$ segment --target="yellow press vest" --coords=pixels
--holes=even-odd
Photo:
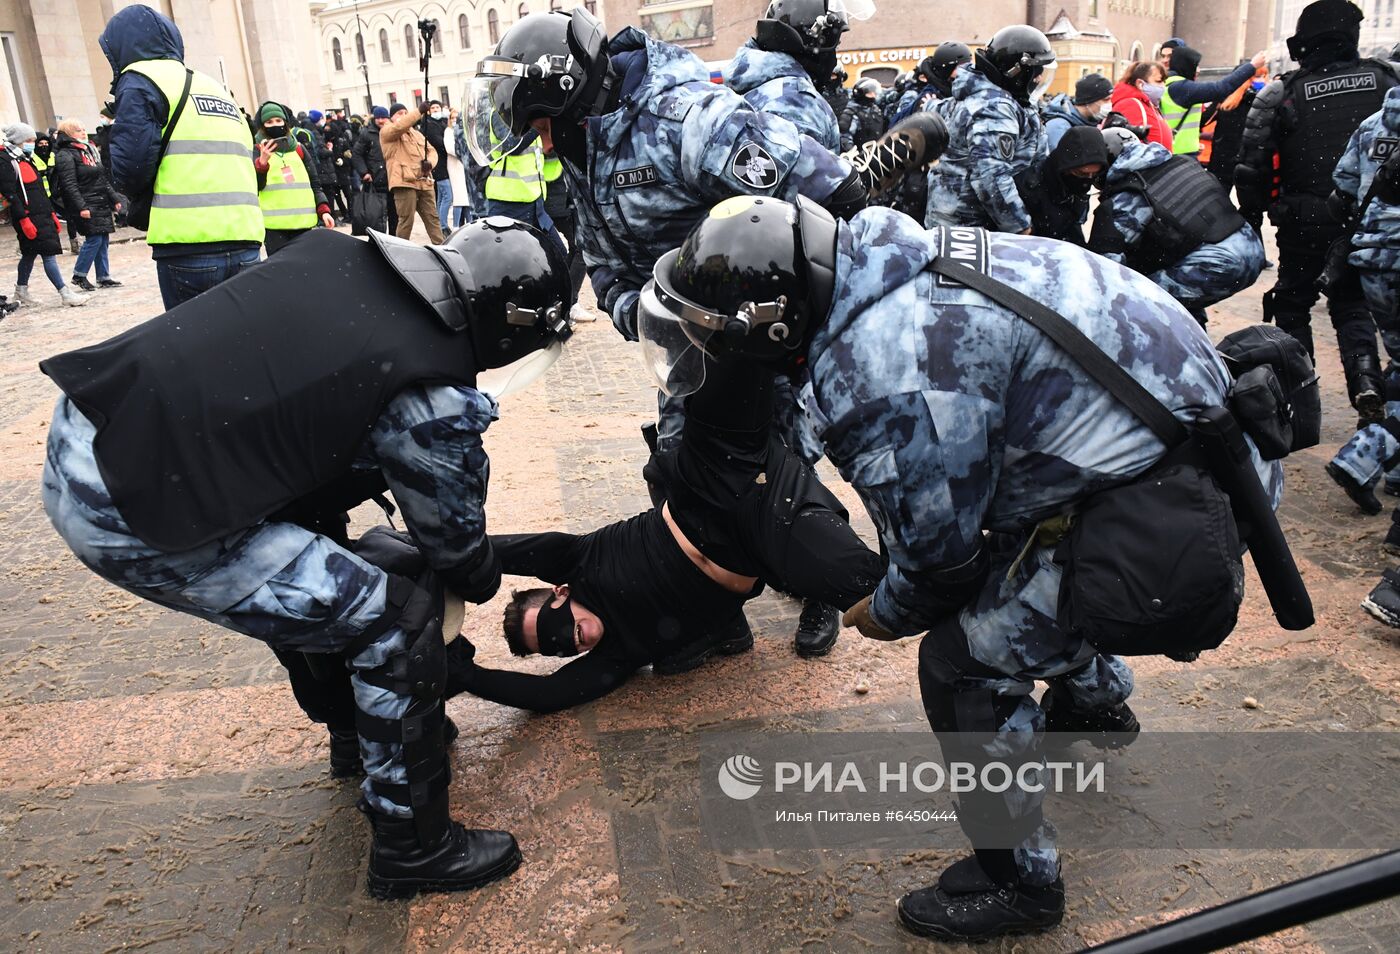
[[[536,144],[523,154],[505,156],[492,161],[490,174],[486,181],[484,192],[486,199],[507,202],[530,203],[543,199],[545,188],[542,173],[543,162],[541,148]],[[497,141],[493,130],[492,141]]]
[[[148,245],[245,241],[262,243],[264,228],[252,158],[252,136],[241,112],[222,85],[194,70],[188,98],[156,174],[147,237]],[[172,114],[185,84],[186,66],[175,60],[146,60],[126,67],[149,78],[167,99]]]
[[[28,157],[38,173],[46,195],[51,195],[51,191],[48,170],[52,163],[51,160],[46,160],[36,154],[32,154]]]
[[[1173,135],[1173,153],[1193,155],[1200,151],[1200,128],[1203,109],[1201,104],[1185,107],[1179,105],[1171,98],[1171,86],[1185,78],[1180,76],[1173,76],[1166,79],[1164,94],[1161,101],[1161,111],[1165,120]]]
[[[294,148],[285,152],[276,152],[268,157],[269,166],[265,184],[258,197],[267,230],[301,230],[315,227],[317,223],[315,196],[310,184],[310,178],[302,159]]]

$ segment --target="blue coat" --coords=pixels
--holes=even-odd
[[[983,529],[1026,535],[1038,523],[1103,488],[1143,472],[1163,455],[1163,444],[1066,354],[1025,321],[968,288],[939,281],[925,268],[946,244],[981,250],[991,276],[1056,309],[1104,349],[1183,421],[1224,400],[1232,381],[1199,324],[1161,289],[1134,272],[1065,242],[963,229],[926,231],[906,216],[873,207],[840,225],[834,305],[809,350],[813,401],[807,403],[830,458],[863,498],[890,554],[890,566],[872,601],[872,615],[882,627],[906,636],[929,628],[947,607],[918,580],[921,573],[963,564],[977,552]],[[1266,487],[1281,493],[1281,468],[1255,460]],[[1048,594],[1050,619],[1054,617],[1054,593]]]
[[[1047,156],[1046,138],[1036,109],[1021,106],[1009,93],[994,84],[972,66],[962,66],[953,82],[952,108],[939,110],[949,125],[949,146],[929,176],[927,225],[972,225],[1007,232],[1024,232],[1032,223],[1018,192],[1016,177],[1031,174],[1042,166]]]
[[[169,115],[170,106],[164,94],[143,74],[121,71],[134,62],[163,59],[183,62],[184,48],[179,30],[171,20],[147,6],[133,5],[121,9],[109,20],[98,41],[113,70],[114,77],[115,111],[109,134],[110,172],[115,188],[127,196],[150,191],[159,163],[159,147],[163,128]]]
[[[715,203],[737,194],[769,195],[792,201],[798,193],[821,203],[852,173],[851,166],[783,118],[754,110],[733,90],[711,83],[704,63],[683,48],[649,39],[637,29],[626,28],[610,41],[614,66],[621,77],[621,102],[613,112],[587,119],[586,165],[581,168],[563,155],[563,170],[575,202],[578,238],[597,298],[623,335],[635,341],[635,302],[657,259],[678,246]]]
[[[739,48],[724,74],[726,84],[740,94],[752,109],[788,120],[806,135],[816,140],[829,150],[839,151],[840,137],[837,118],[831,107],[818,92],[809,75],[796,59],[789,54],[760,50],[751,39]]]

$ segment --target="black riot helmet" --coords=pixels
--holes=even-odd
[[[1056,57],[1048,39],[1042,32],[1028,25],[1012,25],[997,31],[983,49],[976,51],[975,66],[994,83],[1013,95],[1024,106],[1047,88],[1053,76]]]
[[[759,48],[772,52],[783,52],[800,57],[833,52],[839,44],[841,35],[849,29],[848,19],[841,0],[771,0],[755,31],[755,39]]]
[[[972,50],[965,44],[953,40],[940,44],[933,54],[921,61],[919,68],[938,92],[941,98],[946,98],[951,95],[952,72],[959,66],[972,62],[973,58]]]
[[[539,13],[527,15],[507,31],[492,54],[481,60],[467,91],[466,139],[474,157],[480,165],[490,165],[490,154],[507,136],[524,134],[533,119],[561,117],[575,123],[603,111],[611,69],[607,55],[607,40],[602,23],[580,6],[567,13]]]
[[[793,204],[767,197],[737,196],[719,203],[688,235],[682,246],[659,259],[638,303],[638,326],[647,365],[660,387],[673,397],[691,394],[703,384],[705,361],[732,355],[789,371],[803,364],[811,337],[828,316],[834,287],[837,222],[823,209],[802,196]]]
[[[872,101],[875,100],[881,91],[881,87],[878,81],[870,77],[863,77],[853,86],[853,94],[864,97]]]
[[[497,372],[478,375],[478,389],[497,396],[517,390],[534,380],[560,355],[562,342],[570,336],[569,310],[572,304],[572,288],[566,262],[557,246],[535,227],[503,216],[491,216],[477,220],[453,232],[444,247],[459,252],[469,271],[463,296],[468,311],[468,325],[480,369],[501,369]]]

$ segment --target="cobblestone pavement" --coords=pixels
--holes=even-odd
[[[114,247],[113,273],[127,284],[66,310],[39,276],[31,287],[44,302],[0,322],[0,803],[0,949],[34,951],[373,950],[822,951],[931,949],[895,925],[893,899],[929,881],[957,854],[909,844],[904,852],[759,851],[721,855],[708,848],[694,797],[699,776],[696,733],[723,725],[768,730],[924,730],[914,672],[918,643],[870,644],[849,631],[826,660],[800,662],[789,649],[796,605],[769,593],[747,609],[759,641],[753,651],[671,679],[642,674],[610,698],[568,713],[538,718],[463,697],[448,706],[463,733],[454,750],[453,811],[464,822],[515,831],[527,861],[510,880],[479,892],[394,904],[371,902],[362,891],[368,832],[353,806],[355,790],[328,778],[324,733],[301,716],[269,651],[254,641],[138,601],[84,571],[53,534],[39,504],[38,481],[54,388],[35,369],[41,357],[109,336],[159,311],[154,269],[142,244]],[[1400,687],[1400,640],[1357,608],[1385,561],[1379,549],[1388,517],[1363,518],[1321,471],[1352,425],[1326,315],[1317,313],[1327,417],[1322,445],[1290,460],[1283,517],[1317,604],[1319,625],[1304,634],[1279,632],[1253,584],[1238,630],[1225,647],[1192,666],[1142,659],[1134,703],[1146,728],[1251,730],[1320,725],[1394,731]],[[489,515],[493,530],[589,529],[647,507],[639,429],[655,411],[635,347],[621,342],[606,320],[582,327],[569,352],[537,388],[509,399],[486,441],[494,463]],[[1059,931],[979,950],[1061,952],[1350,859],[1354,852],[1233,850],[1065,851],[1069,912]],[[1392,951],[1400,934],[1400,907],[1374,906],[1251,946],[1251,950]],[[471,612],[465,628],[488,663],[545,670],[546,665],[511,660],[498,633],[501,598]],[[1216,337],[1257,318],[1262,283],[1211,312]],[[0,272],[14,268],[14,247],[6,242]],[[856,515],[862,512],[852,493],[835,487]],[[361,528],[376,521],[368,508],[354,516]],[[1340,816],[1357,794],[1332,800]],[[286,300],[315,304],[292,287]]]

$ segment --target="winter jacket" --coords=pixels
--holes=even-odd
[[[1113,88],[1111,108],[1125,117],[1132,126],[1145,127],[1149,130],[1147,142],[1162,145],[1169,153],[1172,148],[1172,134],[1170,128],[1158,109],[1139,88],[1132,84],[1120,83]]]
[[[368,173],[372,178],[373,187],[380,192],[388,189],[384,157],[379,134],[381,129],[371,121],[360,130],[354,142],[351,161],[356,179],[363,182],[363,177]]]
[[[16,147],[6,146],[0,161],[0,193],[8,204],[12,224],[18,237],[21,255],[54,256],[62,253],[58,222],[38,171],[30,160]],[[25,233],[26,222],[34,229],[34,238],[28,238]]]
[[[306,139],[316,140],[320,137],[312,135],[302,136],[289,126],[290,136],[286,137],[287,146],[283,152],[294,149],[303,163],[313,195],[318,217],[330,211],[320,173],[320,166],[306,144]],[[264,163],[258,158],[257,145],[267,138],[261,127],[254,137],[254,152],[253,159],[259,194],[266,188],[271,163]],[[290,117],[292,112],[286,107],[281,105],[285,117]],[[265,103],[259,106],[258,114],[262,116],[264,107],[270,104]]]
[[[1255,69],[1251,62],[1244,62],[1237,66],[1233,71],[1222,78],[1214,81],[1196,81],[1194,64],[1187,70],[1171,70],[1170,76],[1183,76],[1181,80],[1170,84],[1167,88],[1167,93],[1178,106],[1188,108],[1194,105],[1221,101],[1228,97],[1255,75]],[[1177,58],[1174,52],[1173,63]]]
[[[1047,101],[1042,108],[1042,116],[1047,139],[1047,148],[1052,151],[1058,146],[1060,140],[1068,129],[1081,126],[1098,125],[1093,119],[1087,118],[1073,105],[1071,97],[1067,94],[1060,94]]]
[[[417,107],[398,112],[378,133],[390,190],[398,188],[412,188],[422,190],[435,190],[434,170],[430,169],[426,176],[422,175],[421,164],[425,159],[434,168],[437,163],[437,152],[415,126],[422,118]]]
[[[1033,235],[1061,240],[1082,246],[1086,245],[1083,229],[1090,207],[1090,183],[1067,175],[1067,170],[1093,163],[1107,165],[1107,156],[1103,138],[1097,128],[1084,124],[1076,127],[1066,127],[1056,147],[1050,151],[1039,180],[1039,187],[1028,192],[1023,198],[1032,220]]]
[[[438,156],[434,166],[433,177],[434,181],[440,181],[448,178],[446,150],[444,140],[447,124],[447,119],[437,120],[424,116],[419,124],[419,129]]]
[[[124,71],[130,64],[147,60],[184,60],[184,46],[179,30],[171,20],[141,3],[122,8],[109,20],[98,41],[113,70],[114,115],[107,141],[110,155],[109,173],[113,187],[122,195],[135,196],[151,193],[161,158],[160,142],[172,105],[150,79],[136,71]],[[215,253],[257,247],[258,243],[245,241],[202,243],[169,243],[151,247],[153,259]]]
[[[1333,173],[1333,180],[1338,192],[1349,198],[1358,209],[1370,191],[1381,166],[1400,145],[1400,86],[1387,92],[1381,111],[1364,120],[1352,136]],[[1389,202],[1378,196],[1364,210],[1354,236],[1354,249],[1349,260],[1357,267],[1390,271],[1400,268],[1400,203]]]
[[[82,236],[109,234],[115,231],[115,207],[120,200],[101,163],[97,148],[89,143],[76,140],[63,133],[58,133],[52,186],[63,195],[63,204],[68,217]],[[84,210],[90,213],[86,219],[79,214]]]

